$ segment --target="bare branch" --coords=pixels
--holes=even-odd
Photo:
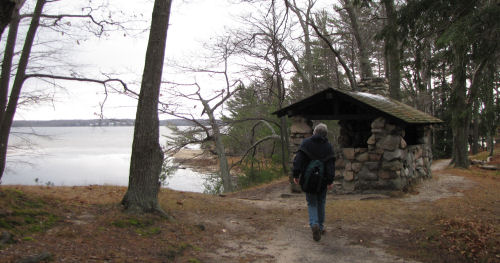
[[[108,83],[112,82],[116,82],[120,83],[123,88],[125,93],[131,93],[138,97],[137,93],[128,89],[126,83],[120,79],[114,78],[109,78],[104,80],[100,80],[88,78],[73,77],[53,75],[47,74],[26,74],[24,80],[25,81],[30,78],[45,78],[63,80],[74,81],[85,82],[89,82],[101,84],[104,86],[104,92],[105,96],[102,102],[99,102],[100,111],[99,118],[104,119],[104,107],[108,97]]]
[[[232,163],[231,169],[235,166],[241,164],[251,150],[258,146],[260,144],[264,142],[272,139],[275,140],[281,140],[281,137],[278,135],[274,134],[263,138],[256,142],[249,148],[247,150],[240,160],[237,162],[233,164]]]
[[[268,123],[271,123],[275,125],[279,128],[281,128],[279,124],[274,120],[263,118],[245,118],[243,119],[231,120],[225,123],[230,124],[234,124],[249,121],[264,121]]]
[[[126,83],[120,79],[115,78],[111,78],[103,80],[100,80],[88,78],[70,77],[66,76],[62,76],[47,74],[26,74],[24,80],[24,81],[30,78],[46,78],[64,80],[74,81],[100,83],[98,84],[106,85],[110,82],[119,82],[123,87],[125,91],[130,92],[136,95],[139,95],[133,91],[129,90]]]
[[[320,31],[313,21],[311,21],[309,25],[313,28],[316,33],[327,45],[334,55],[335,55],[342,66],[345,72],[348,77],[351,87],[352,91],[357,91],[357,86],[356,81],[349,68],[349,67],[340,55],[339,51],[336,50],[333,46],[329,39],[321,32]]]

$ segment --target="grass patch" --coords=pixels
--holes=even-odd
[[[470,158],[470,159],[486,161],[489,156],[489,151],[483,151],[481,152],[480,152],[475,155],[471,155]],[[498,155],[500,155],[500,147],[496,147],[493,152],[493,156]]]
[[[142,229],[140,228],[135,230],[136,233],[141,236],[149,236],[156,235],[161,233],[161,229],[158,227],[151,227],[149,228]]]
[[[177,244],[169,246],[165,251],[161,252],[159,256],[163,257],[170,261],[172,261],[176,259],[176,258],[184,255],[185,251],[195,248],[193,245],[186,243],[179,243],[181,244]],[[192,258],[189,262],[200,262],[195,259]],[[191,261],[191,260],[193,260],[195,261]]]
[[[5,189],[0,191],[0,229],[7,230],[16,235],[22,236],[31,234],[37,232],[42,232],[47,230],[53,226],[59,220],[58,216],[50,212],[51,207],[44,201],[42,199],[30,196],[19,190],[15,189]]]
[[[111,261],[116,262],[127,262],[139,259],[145,262],[172,262],[167,257],[158,255],[160,252],[174,258],[176,262],[207,262],[200,251],[207,251],[217,246],[219,240],[214,236],[221,231],[220,226],[204,221],[212,216],[235,212],[247,215],[243,207],[230,205],[231,199],[192,193],[185,193],[162,189],[159,196],[162,208],[178,220],[170,221],[156,215],[133,215],[123,213],[122,208],[118,205],[126,190],[124,187],[98,186],[74,187],[0,186],[0,233],[4,231],[13,234],[13,242],[0,246],[0,262],[16,262],[25,256],[27,244],[34,251],[51,251],[55,256],[54,261],[88,261],[90,256],[92,261],[101,262]],[[192,217],[200,212],[200,221]],[[195,225],[203,225],[203,230]]]
[[[154,223],[151,219],[145,218],[127,218],[123,219],[118,219],[111,222],[111,225],[121,228],[127,228],[131,227],[142,228],[153,225]]]
[[[120,219],[117,219],[111,222],[111,225],[120,228],[131,228],[137,235],[142,236],[150,236],[157,235],[161,233],[161,228],[158,226],[156,226],[156,220],[150,216],[141,217],[132,217]]]
[[[21,239],[24,241],[34,241],[35,239],[34,238],[29,236],[26,236]]]
[[[240,190],[270,182],[284,176],[282,168],[276,160],[258,160],[254,158],[249,157],[239,168],[243,172],[238,177],[238,187]]]

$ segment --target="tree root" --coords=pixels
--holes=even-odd
[[[154,207],[153,212],[159,215],[163,218],[167,219],[168,221],[173,222],[176,220],[162,209],[160,209],[162,208],[158,205]]]

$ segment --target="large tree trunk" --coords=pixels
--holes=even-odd
[[[26,71],[34,40],[39,24],[39,20],[46,1],[44,0],[38,0],[35,7],[30,26],[29,27],[21,54],[16,74],[10,95],[9,100],[4,113],[2,115],[2,120],[0,128],[0,180],[5,170],[7,149],[10,131],[17,107],[19,98],[25,77]],[[12,40],[13,36],[9,36],[9,39]]]
[[[158,202],[158,194],[160,187],[159,177],[161,170],[163,159],[163,152],[159,143],[159,129],[158,106],[167,34],[172,0],[155,0],[148,44],[143,75],[136,116],[130,168],[129,183],[128,189],[122,201],[122,203],[127,211],[137,213],[161,211]]]
[[[419,43],[415,49],[415,82],[417,94],[416,101],[416,107],[420,110],[427,113],[431,114],[432,104],[431,89],[432,91],[431,82],[432,77],[431,73],[431,61],[432,57],[430,43],[428,39],[424,39],[420,45]]]
[[[500,83],[498,77],[497,68],[495,63],[490,63],[487,68],[486,79],[485,83],[488,83],[485,85],[491,85],[491,87],[486,89],[486,90],[483,94],[482,98],[485,106],[482,112],[485,115],[483,119],[485,126],[489,128],[485,131],[487,139],[486,143],[489,156],[493,156],[494,152],[494,139],[498,134],[499,121],[498,108],[499,110],[500,96],[498,90],[498,83]],[[495,106],[495,99],[497,104]],[[497,143],[499,141],[497,138]],[[496,100],[495,98],[496,93]]]
[[[397,35],[397,19],[396,12],[394,6],[393,0],[382,0],[386,11],[387,19],[387,26],[388,30],[387,34],[385,38],[385,51],[387,56],[389,69],[388,71],[389,75],[388,77],[389,81],[390,89],[390,97],[397,100],[401,100],[400,81],[400,56],[399,43]]]
[[[451,99],[450,107],[452,115],[451,126],[453,134],[453,141],[452,162],[454,163],[455,167],[468,168],[469,164],[467,147],[468,141],[470,118],[471,113],[466,102],[466,72],[465,63],[466,50],[465,46],[461,44],[456,44],[453,49],[453,54],[454,58],[452,75],[453,75]]]

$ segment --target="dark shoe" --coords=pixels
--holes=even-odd
[[[313,225],[312,228],[313,239],[316,241],[320,241],[321,237],[321,231],[318,225]]]

